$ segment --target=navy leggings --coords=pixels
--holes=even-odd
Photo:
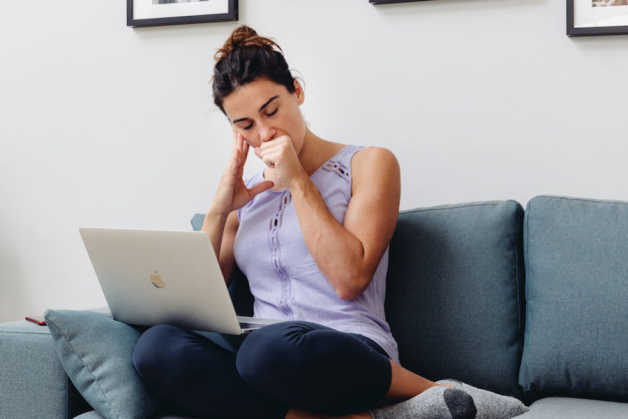
[[[367,410],[383,402],[391,383],[391,368],[388,355],[376,342],[362,335],[342,332],[314,323],[302,321],[289,321],[266,326],[247,335],[232,335],[208,332],[193,331],[168,324],[155,325],[143,331],[134,348],[132,362],[147,390],[163,404],[164,413],[202,418],[210,417],[231,418],[283,418],[291,407],[329,415],[343,415]]]

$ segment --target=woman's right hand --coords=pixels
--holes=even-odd
[[[212,210],[225,215],[247,204],[255,195],[273,187],[274,185],[272,181],[263,181],[248,189],[245,184],[243,178],[243,169],[248,155],[249,145],[244,140],[239,132],[234,128],[234,144],[230,161],[219,182],[218,188],[212,204]]]

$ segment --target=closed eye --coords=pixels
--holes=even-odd
[[[266,116],[271,117],[275,115],[278,111],[278,106],[275,110],[269,113],[265,113]],[[251,129],[253,126],[253,122],[252,122],[247,126],[242,128],[242,129],[247,130]]]

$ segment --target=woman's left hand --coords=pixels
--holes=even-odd
[[[291,188],[294,182],[300,178],[307,175],[298,157],[291,138],[287,135],[282,135],[269,141],[263,142],[256,153],[264,162],[268,166],[265,170],[264,178],[273,182],[272,191],[279,191]]]

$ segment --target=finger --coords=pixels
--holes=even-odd
[[[244,142],[243,145],[243,150],[241,156],[241,160],[240,169],[242,173],[245,164],[247,160],[248,154],[248,143]]]
[[[234,148],[238,143],[238,139],[239,133],[234,127],[232,131],[233,131]]]
[[[288,137],[283,135],[279,136],[267,141],[263,141],[259,147],[263,149],[267,148],[271,148],[282,145],[284,141],[285,140],[283,139]]]
[[[234,146],[232,147],[230,163],[230,166],[235,167],[237,167],[238,163],[238,153],[237,148],[234,140]]]
[[[239,171],[240,163],[240,153],[238,145],[238,135],[239,135],[234,129],[234,144],[232,150],[230,165],[231,169],[235,172]]]
[[[274,162],[276,162],[280,160],[282,156],[282,150],[280,149],[272,149],[268,150],[262,150],[260,153],[260,157],[262,160],[266,158],[266,159],[270,159]]]
[[[239,142],[240,144],[239,151],[238,172],[241,177],[243,173],[243,169],[246,161],[246,151],[245,151],[247,143],[243,141],[242,135],[238,133],[239,137]]]
[[[249,148],[249,144],[243,138],[242,143],[242,158],[243,164],[242,162],[243,166],[248,157]]]
[[[263,161],[267,166],[272,168],[275,167],[274,159],[268,156],[263,156],[262,159]]]
[[[259,183],[249,189],[249,192],[250,196],[254,196],[268,189],[272,188],[275,184],[271,181],[267,180]]]
[[[292,138],[287,135],[281,135],[276,137],[271,140],[262,142],[262,146],[267,146],[265,147],[280,145],[286,143],[286,144],[292,141],[291,139]]]
[[[245,161],[248,156],[249,149],[249,145],[248,142],[244,142],[244,153]]]
[[[261,149],[260,150],[260,151],[262,155],[267,154],[281,154],[283,147],[282,145],[277,145],[279,146],[272,146]]]
[[[237,149],[238,139],[238,134],[234,127],[233,132],[233,150],[235,150]]]
[[[238,153],[238,163],[240,166],[243,165],[243,141],[242,136],[238,131],[236,134],[236,138]]]

